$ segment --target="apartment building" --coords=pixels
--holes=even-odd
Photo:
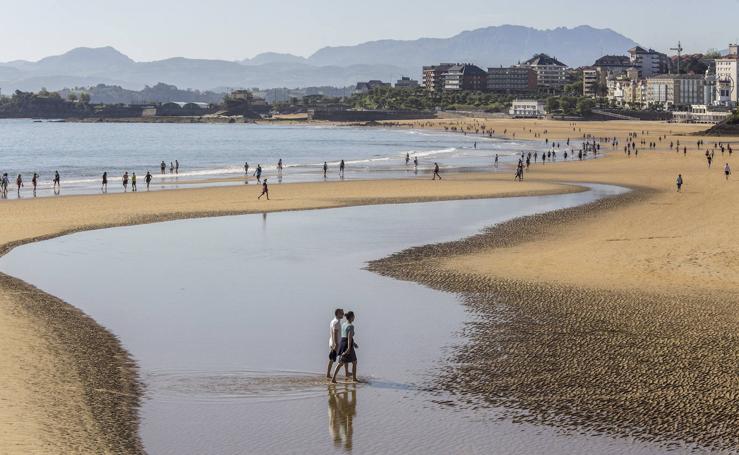
[[[537,84],[537,79],[536,72],[530,67],[515,67],[510,67],[488,68],[487,75],[487,90],[496,92],[509,93],[522,93],[536,90]]]
[[[523,118],[538,118],[545,115],[545,106],[544,101],[538,100],[514,100],[509,111],[509,114],[514,117]]]
[[[656,51],[652,49],[645,49],[639,46],[637,46],[628,50],[630,63],[639,69],[640,77],[647,78],[656,75],[668,73],[670,66],[669,59],[667,55]]]
[[[726,106],[735,106],[739,104],[739,90],[738,86],[739,80],[739,45],[730,43],[728,55],[715,60],[715,72],[716,86],[715,103]]]
[[[567,66],[556,59],[545,54],[537,54],[533,57],[519,66],[532,68],[536,72],[538,86],[552,88],[561,88],[566,84],[567,80],[566,74]]]
[[[419,84],[417,80],[414,80],[409,77],[402,76],[401,79],[397,80],[395,84],[396,89],[397,88],[407,88],[412,89],[416,88],[420,85]]]
[[[629,56],[607,55],[596,60],[592,66],[583,69],[583,96],[595,97],[601,96],[605,93],[608,75],[620,75],[632,66]]]
[[[705,77],[702,75],[682,75],[662,74],[647,79],[646,84],[647,88],[646,101],[648,105],[661,105],[667,108],[681,106],[700,105],[704,104],[704,93]]]
[[[464,90],[479,91],[485,90],[487,85],[487,72],[477,66],[470,64],[459,64],[451,66],[443,76],[444,82],[443,91],[460,91]]]
[[[424,88],[430,92],[440,92],[444,89],[445,81],[445,75],[451,67],[455,66],[455,63],[442,63],[438,65],[424,66],[422,78]]]

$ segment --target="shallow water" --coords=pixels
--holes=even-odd
[[[461,409],[444,402],[449,398],[422,390],[452,347],[465,341],[460,332],[472,317],[453,295],[376,275],[361,269],[366,262],[411,246],[455,239],[475,233],[485,226],[518,216],[582,204],[624,190],[595,184],[593,191],[569,195],[374,206],[189,220],[85,232],[17,248],[0,260],[0,268],[78,307],[116,334],[138,363],[148,393],[142,408],[141,432],[147,451],[157,454],[240,453],[325,453],[351,451],[358,453],[662,453],[664,448],[606,436],[567,434],[555,429],[509,422],[494,411]],[[335,306],[355,310],[360,376],[367,384],[328,386],[323,378],[328,347],[328,324]]]
[[[457,133],[390,128],[322,127],[298,125],[212,124],[137,124],[34,122],[30,120],[0,120],[0,173],[8,172],[11,184],[10,198],[16,198],[15,177],[22,173],[25,183],[21,197],[32,197],[31,178],[34,171],[40,175],[38,196],[50,196],[53,172],[59,170],[62,181],[62,194],[99,193],[102,172],[107,171],[109,176],[109,192],[122,192],[121,177],[124,172],[137,173],[140,191],[144,186],[144,176],[148,170],[153,174],[152,190],[186,187],[193,184],[216,184],[212,180],[244,177],[244,161],[250,164],[250,176],[260,163],[265,175],[277,184],[276,165],[279,159],[284,159],[283,181],[290,182],[322,179],[322,162],[329,163],[329,179],[337,179],[339,160],[346,160],[346,179],[404,177],[413,166],[405,167],[405,153],[419,158],[419,172],[428,171],[436,161],[444,168],[492,168],[494,154],[500,154],[502,164],[515,162],[514,154],[524,151],[542,151],[548,148],[543,141],[513,141]],[[168,166],[176,160],[180,162],[179,174],[171,174]],[[160,161],[167,165],[166,175],[160,174]]]

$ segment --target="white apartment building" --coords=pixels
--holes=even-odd
[[[716,67],[715,73],[716,83],[716,89],[715,104],[727,106],[736,106],[739,102],[739,90],[738,86],[739,78],[739,45],[732,43],[729,47],[729,54],[724,57],[716,59],[715,63]]]
[[[669,60],[666,54],[661,53],[651,49],[645,49],[639,46],[636,46],[628,51],[631,65],[638,67],[641,78],[647,78],[655,75],[667,73],[669,69]]]
[[[543,101],[539,100],[514,100],[508,114],[514,117],[523,118],[537,118],[545,115],[545,105]]]

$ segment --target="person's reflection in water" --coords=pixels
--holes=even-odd
[[[329,432],[336,448],[342,447],[347,451],[352,451],[353,424],[353,420],[356,414],[356,385],[346,385],[342,386],[328,386],[328,404]]]

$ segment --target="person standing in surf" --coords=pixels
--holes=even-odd
[[[352,382],[359,382],[357,379],[357,360],[356,351],[359,347],[355,340],[355,331],[353,323],[355,319],[354,311],[350,311],[345,314],[346,321],[341,328],[341,336],[339,352],[338,356],[339,362],[334,371],[331,381],[332,383],[336,383],[336,378],[341,367],[351,363],[352,365]]]
[[[127,192],[129,177],[127,170],[123,175],[122,178],[122,183],[124,190],[124,192]]]
[[[36,197],[36,193],[38,181],[38,174],[36,173],[34,173],[32,179],[33,196]]]
[[[150,183],[152,179],[152,175],[151,174],[148,170],[145,176],[145,182],[147,191],[149,191]]]
[[[108,182],[107,171],[104,171],[102,177],[101,192],[106,193],[107,193]]]
[[[345,166],[345,162],[343,159],[340,161],[339,172],[340,178],[343,179],[344,177]]]
[[[258,164],[257,169],[256,167],[255,175],[257,179],[258,183],[261,183],[261,179],[262,171],[261,164]]]
[[[55,194],[59,194],[61,188],[60,181],[60,175],[58,171],[59,170],[56,170],[53,179],[53,189],[55,193]]]
[[[324,162],[323,165],[323,175],[324,181],[327,177],[327,173],[328,167],[327,162]]]
[[[17,196],[20,197],[20,191],[23,186],[23,181],[21,173],[20,175],[19,173],[16,180],[17,190]]]
[[[132,188],[132,192],[137,192],[137,187],[136,176],[135,172],[132,173],[131,182]]]

